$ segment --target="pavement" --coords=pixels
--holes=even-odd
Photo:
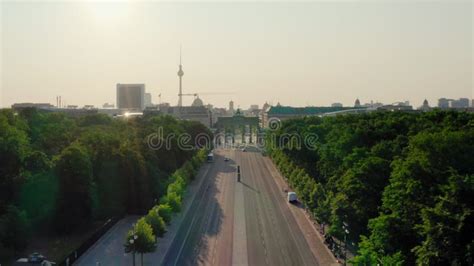
[[[83,265],[92,266],[100,264],[101,265],[132,265],[132,255],[130,254],[124,253],[124,243],[126,234],[137,220],[138,220],[139,216],[128,216],[118,222],[101,238],[73,264],[76,265]]]
[[[186,195],[183,212],[174,218],[164,238],[158,239],[158,247],[155,253],[144,255],[144,265],[295,265],[338,265],[335,259],[322,242],[321,237],[302,209],[286,202],[286,195],[283,191],[284,182],[272,162],[261,154],[250,149],[246,152],[233,149],[219,149],[214,152],[214,162],[205,165],[196,179],[191,184]],[[132,265],[131,254],[123,254],[123,241],[125,233],[138,217],[128,217],[118,223],[85,254],[75,265],[94,265],[99,259],[102,265]],[[239,164],[241,169],[241,182],[237,181],[236,169]],[[223,161],[225,157],[230,158],[228,162]]]

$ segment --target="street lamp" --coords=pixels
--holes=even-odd
[[[129,240],[129,242],[132,246],[132,252],[133,262],[133,266],[135,266],[136,265],[135,260],[135,252],[136,254],[135,247],[135,240],[139,239],[138,238],[138,235],[134,234],[136,235],[133,235],[133,238]]]
[[[348,226],[348,224],[344,222],[343,221],[343,225],[342,227],[344,230],[344,240],[345,244],[344,255],[344,266],[347,265],[347,237],[349,233]]]

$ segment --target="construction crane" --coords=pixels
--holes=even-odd
[[[194,96],[195,99],[200,97],[198,96],[201,95],[233,95],[236,93],[232,92],[205,92],[201,93],[194,93],[178,94],[178,96]]]
[[[194,98],[198,98],[199,97],[198,93],[189,93],[185,94],[180,94],[177,96],[194,96]]]

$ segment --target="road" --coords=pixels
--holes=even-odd
[[[215,151],[215,160],[199,193],[184,220],[168,252],[163,261],[163,265],[319,265],[318,255],[328,256],[328,254],[318,254],[309,245],[313,245],[305,236],[290,208],[298,208],[287,203],[285,195],[275,181],[275,177],[269,167],[269,162],[263,158],[261,154],[257,152],[223,149]],[[241,182],[237,182],[236,173],[237,164],[241,166]],[[225,157],[229,158],[229,162],[224,162]]]
[[[335,260],[322,243],[320,238],[300,208],[286,202],[286,196],[283,192],[284,182],[271,161],[257,152],[228,149],[217,149],[215,153],[214,162],[206,165],[202,168],[198,177],[190,186],[185,201],[185,208],[173,221],[165,237],[159,239],[157,252],[144,255],[144,265],[275,265],[337,265]],[[90,249],[74,265],[94,265],[97,261],[102,265],[132,265],[131,255],[123,253],[123,241],[125,233],[138,217],[127,217],[112,228]],[[236,170],[239,164],[241,168],[241,182],[237,182]],[[223,161],[225,157],[230,158],[228,162]]]

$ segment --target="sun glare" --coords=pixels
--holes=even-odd
[[[106,23],[117,22],[124,18],[128,15],[130,8],[130,3],[126,2],[100,1],[102,2],[87,2],[88,8],[91,12],[93,17],[100,23]]]

